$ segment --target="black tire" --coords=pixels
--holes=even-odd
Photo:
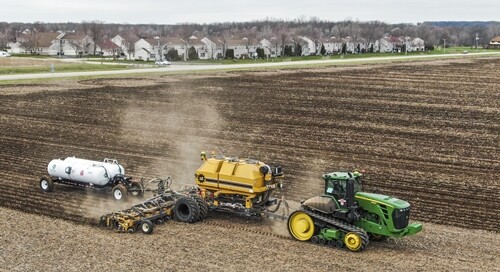
[[[193,223],[197,221],[199,217],[199,207],[197,203],[193,198],[189,197],[183,197],[185,196],[181,197],[177,200],[173,210],[175,219],[180,222],[184,222]]]
[[[127,194],[127,190],[125,186],[123,184],[119,184],[114,187],[113,186],[112,192],[113,198],[118,201],[122,201],[126,199]]]
[[[129,194],[135,197],[140,198],[144,195],[144,191],[143,187],[141,183],[136,181],[132,181],[130,185],[130,189],[128,191]]]
[[[344,243],[340,240],[338,240],[335,242],[335,246],[340,249],[344,247]]]
[[[328,241],[328,245],[331,247],[336,247],[336,240],[333,239]]]
[[[191,195],[191,197],[195,200],[198,205],[199,209],[199,216],[198,221],[205,219],[208,213],[208,206],[206,202],[198,195],[196,194]]]
[[[52,192],[54,187],[54,183],[52,179],[51,178],[43,177],[40,180],[39,184],[40,188],[43,192]]]
[[[315,235],[313,237],[312,235],[311,241],[312,243],[317,244],[319,243],[319,237]]]
[[[144,221],[143,219],[139,225],[140,230],[145,234],[151,234],[153,231],[154,227],[153,223],[149,220],[145,219]]]

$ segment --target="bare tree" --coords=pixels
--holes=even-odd
[[[381,38],[385,32],[387,26],[385,23],[378,21],[372,21],[362,25],[360,35],[364,38],[366,39],[368,45],[372,44],[372,46],[375,42],[375,41]]]
[[[82,28],[83,32],[91,37],[94,43],[93,49],[93,53],[95,56],[96,52],[97,44],[101,43],[104,39],[104,29],[105,27],[104,22],[96,20],[88,22],[84,21],[82,23]]]

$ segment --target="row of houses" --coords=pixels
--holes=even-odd
[[[91,37],[87,35],[75,33],[51,32],[40,32],[32,33],[29,31],[25,31],[17,38],[16,42],[10,43],[8,45],[12,54],[20,54],[27,53],[31,54],[50,55],[85,56],[84,55],[96,54],[94,53],[105,51],[112,55],[119,53],[120,47],[112,42],[108,39],[106,39],[101,42],[95,43]]]
[[[194,36],[184,39],[177,37],[162,37],[144,38],[132,37],[124,38],[120,34],[110,39],[104,39],[96,43],[86,34],[50,32],[46,33],[22,33],[15,43],[9,44],[11,53],[17,54],[26,53],[33,53],[47,55],[80,56],[98,54],[105,56],[120,56],[124,58],[135,60],[155,60],[168,58],[169,51],[175,50],[180,59],[187,60],[189,51],[194,49],[198,59],[218,59],[225,58],[228,50],[231,50],[231,57],[238,58],[252,58],[257,57],[259,48],[263,51],[265,56],[273,58],[291,52],[305,56],[325,54],[379,52],[424,51],[424,41],[419,38],[385,36],[373,42],[369,42],[362,38],[356,38],[346,37],[342,38],[332,37],[325,39],[314,40],[304,36],[289,38],[284,45],[279,44],[278,39],[274,37],[268,39],[252,40],[245,37],[241,38],[210,38],[206,37],[200,38]],[[288,48],[289,52],[282,52]]]

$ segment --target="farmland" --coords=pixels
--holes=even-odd
[[[360,268],[367,269],[386,253],[406,259],[416,269],[434,268],[439,263],[441,269],[498,269],[493,256],[498,256],[499,245],[500,137],[500,58],[477,58],[421,62],[284,70],[223,72],[189,75],[153,75],[124,78],[81,79],[0,86],[1,187],[0,202],[2,217],[9,218],[12,213],[38,220],[53,218],[68,228],[83,232],[90,241],[94,233],[104,241],[137,240],[138,245],[145,251],[155,235],[143,240],[134,236],[111,234],[93,227],[100,215],[127,205],[111,202],[109,194],[58,186],[49,194],[40,193],[37,182],[51,159],[72,156],[94,159],[117,158],[134,178],[150,178],[169,175],[173,177],[175,186],[194,183],[193,174],[199,163],[199,152],[215,150],[232,156],[255,157],[267,162],[281,164],[286,174],[285,187],[280,194],[294,203],[322,192],[321,174],[338,169],[366,169],[365,190],[378,190],[385,194],[407,200],[412,204],[411,219],[431,224],[421,235],[377,245],[367,251],[368,263],[357,263]],[[199,238],[200,248],[209,250],[199,233],[212,233],[212,238],[235,243],[229,249],[240,248],[245,252],[258,248],[271,255],[268,245],[275,243],[282,249],[293,248],[277,261],[283,263],[303,255],[312,259],[317,247],[257,233],[252,230],[263,229],[267,234],[286,230],[285,226],[277,229],[259,223],[236,219],[234,224],[243,226],[241,231],[216,225],[226,225],[227,218],[213,215],[207,220],[213,224],[208,227],[203,223],[186,226],[174,222],[158,228],[158,232],[170,237],[175,245],[184,241],[183,230]],[[345,264],[339,260],[311,264],[294,260],[292,269],[311,267],[321,270]],[[352,256],[345,252],[320,248],[323,255]],[[432,254],[450,257],[444,264],[438,258],[424,264]],[[174,262],[177,266],[186,265],[199,270],[198,262]],[[405,269],[407,263],[390,264],[384,264],[395,270]],[[231,263],[231,270],[245,268],[244,263]],[[24,226],[30,234],[37,231],[25,220]],[[15,243],[16,239],[8,234],[2,241]],[[229,232],[227,237],[213,236],[219,231]],[[259,242],[254,246],[250,241],[270,239],[271,243]],[[49,227],[58,225],[51,222],[44,230],[52,238]],[[210,252],[217,260],[223,252]],[[91,245],[103,251],[104,243]],[[70,251],[75,244],[63,243]],[[168,268],[156,263],[158,269]],[[232,257],[242,257],[233,252]]]

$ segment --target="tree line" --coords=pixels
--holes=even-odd
[[[302,18],[292,20],[270,19],[248,22],[230,22],[206,24],[177,24],[173,25],[157,24],[115,24],[98,21],[92,21],[57,23],[36,22],[32,23],[0,22],[0,48],[5,48],[9,42],[15,41],[25,29],[40,32],[74,32],[88,34],[97,43],[107,38],[111,38],[118,34],[132,36],[140,38],[150,38],[156,36],[174,36],[186,39],[193,35],[200,37],[219,37],[223,39],[228,39],[232,37],[245,37],[252,41],[274,37],[282,46],[292,37],[299,36],[305,36],[313,40],[326,39],[334,36],[338,38],[349,36],[354,39],[365,38],[369,44],[385,35],[418,37],[424,40],[427,46],[442,45],[446,38],[446,46],[474,46],[476,42],[480,46],[486,46],[493,37],[500,36],[500,22],[476,22],[456,24],[440,24],[440,22],[426,22],[414,24],[405,23],[397,24],[390,24],[379,21],[359,21],[355,20],[331,21],[322,20],[313,17],[306,20]]]

